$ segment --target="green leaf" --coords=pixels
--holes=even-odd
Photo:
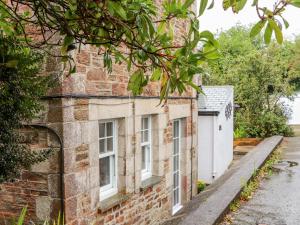
[[[161,104],[163,100],[163,99],[167,99],[169,91],[170,85],[170,80],[166,80],[168,81],[163,85],[162,84],[160,95],[160,100],[159,104]]]
[[[214,40],[214,36],[210,31],[206,30],[204,32],[203,30],[200,34],[200,38],[205,38],[211,41]]]
[[[256,6],[256,5],[258,2],[258,0],[253,0],[252,6]]]
[[[171,39],[175,38],[174,37],[174,32],[173,25],[171,24],[169,24],[168,29],[168,34]]]
[[[208,2],[208,0],[201,0],[200,5],[199,12],[199,16],[201,16],[204,12],[207,6]]]
[[[209,5],[208,10],[213,8],[214,6],[214,2],[216,1],[212,0],[211,4]]]
[[[24,223],[26,213],[27,209],[27,207],[24,207],[22,210],[20,215],[18,219],[17,225],[23,225]]]
[[[269,23],[268,24],[265,30],[264,36],[264,40],[266,44],[269,44],[270,43],[273,31],[273,30]]]
[[[186,0],[186,2],[184,3],[182,7],[186,9],[188,8],[193,4],[195,0]]]
[[[72,36],[66,35],[64,39],[63,44],[61,48],[61,53],[62,55],[66,55],[67,53],[68,46],[72,44],[74,40],[74,37]]]
[[[71,64],[70,67],[69,74],[73,74],[76,73],[76,66],[74,65],[72,66]]]
[[[201,88],[191,81],[187,81],[187,84],[191,86],[193,88],[199,93],[201,93]]]
[[[289,26],[289,24],[287,20],[281,16],[282,19],[284,23],[286,30]]]
[[[162,69],[160,68],[156,68],[158,69],[155,69],[152,75],[150,80],[153,81],[158,81],[160,78],[162,73]]]
[[[223,9],[226,10],[231,6],[231,1],[229,0],[223,0]]]
[[[67,36],[69,35],[65,36],[63,43],[63,46],[67,46],[67,47],[71,44],[73,43],[74,39],[74,37],[72,36]]]
[[[238,11],[242,10],[245,6],[247,2],[247,0],[241,0],[237,2],[237,8],[236,6],[237,11]]]
[[[264,26],[265,26],[266,20],[262,20],[260,21],[252,27],[252,28],[250,32],[250,37],[253,38],[259,34]]]
[[[283,37],[282,32],[278,25],[277,24],[273,19],[270,19],[268,20],[271,27],[275,32],[275,36],[278,43],[281,44],[283,43]]]
[[[137,70],[131,75],[128,84],[128,90],[131,90],[133,94],[133,95],[137,95],[142,93],[143,89],[143,87],[147,85],[148,81],[145,77],[142,71],[141,70]]]
[[[122,19],[127,20],[127,16],[126,12],[120,3],[121,2],[109,1],[108,2],[108,7],[109,11],[113,14],[115,14],[119,15]]]
[[[300,8],[300,0],[294,0],[290,2],[290,4],[296,7]]]
[[[164,21],[160,23],[157,30],[158,34],[162,34],[165,33],[166,27],[166,21],[165,23]]]

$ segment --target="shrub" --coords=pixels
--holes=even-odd
[[[199,180],[198,182],[197,180],[197,189],[198,193],[199,193],[205,189],[206,187],[206,186],[205,182]]]
[[[251,115],[251,117],[245,117],[243,112],[238,112],[236,115],[236,127],[235,133],[240,136],[247,137],[267,137],[275,135],[292,136],[293,132],[290,126],[287,125],[287,116],[280,110],[283,110],[279,108],[275,111],[269,111],[261,112],[257,114]]]
[[[22,127],[22,123],[30,122],[41,109],[40,97],[45,94],[48,89],[50,82],[49,78],[39,74],[43,57],[37,52],[32,51],[28,48],[23,47],[21,42],[16,39],[4,37],[0,35],[0,106],[0,182],[11,181],[11,180],[18,177],[22,169],[29,169],[31,165],[44,160],[49,156],[50,151],[48,150],[37,152],[30,151],[29,147],[23,143],[18,130]]]
[[[242,126],[237,127],[234,131],[234,138],[243,138],[247,137],[247,133],[245,128]]]

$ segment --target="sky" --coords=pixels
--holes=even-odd
[[[222,0],[215,0],[215,4],[213,8],[205,11],[203,15],[200,18],[200,30],[208,30],[214,33],[222,30],[226,30],[238,23],[245,25],[258,22],[258,17],[256,13],[255,7],[251,7],[252,1],[248,0],[248,2],[244,9],[237,14],[234,14],[231,9],[224,11],[222,7]],[[290,25],[288,29],[283,28],[284,37],[289,39],[294,37],[296,34],[300,34],[300,9],[292,6],[288,6],[285,12],[283,13],[283,17],[288,21]],[[269,1],[271,0],[261,0],[260,6],[272,6],[272,2],[274,4],[275,0]],[[271,9],[273,8],[269,7]]]

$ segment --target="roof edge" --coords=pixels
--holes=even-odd
[[[201,116],[217,116],[221,113],[218,111],[198,111],[198,115]]]

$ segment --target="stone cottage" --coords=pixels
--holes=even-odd
[[[13,217],[17,217],[24,206],[28,208],[27,219],[37,221],[57,217],[59,211],[63,212],[67,225],[106,224],[159,224],[173,215],[196,194],[197,166],[197,137],[196,133],[197,123],[197,107],[196,92],[190,89],[181,96],[175,94],[169,97],[167,104],[159,106],[159,84],[151,83],[146,87],[142,96],[133,97],[127,89],[129,75],[125,65],[114,65],[112,73],[107,73],[103,66],[101,56],[97,55],[97,50],[90,46],[83,46],[80,51],[73,52],[77,68],[77,73],[62,78],[58,87],[42,99],[45,109],[28,128],[23,130],[24,135],[33,150],[37,150],[52,147],[54,152],[50,159],[33,167],[30,171],[24,171],[20,179],[13,183],[5,183],[0,186],[0,223]],[[185,22],[175,21],[174,32],[180,37],[188,31]],[[45,65],[45,71],[61,70],[59,62],[53,59]]]

